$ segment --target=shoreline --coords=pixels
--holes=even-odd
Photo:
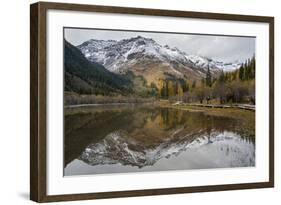
[[[94,106],[92,107],[105,106],[120,105],[133,105],[148,104],[153,104],[157,103],[157,101],[155,102],[140,102],[134,103],[130,102],[118,103],[98,103],[88,104],[84,104],[68,105],[64,105],[64,108],[74,108],[78,107],[76,108],[83,107],[89,107]]]
[[[182,103],[184,104],[178,104],[174,106],[191,106],[198,107],[215,108],[223,108],[221,109],[234,108],[242,109],[244,110],[255,111],[255,105],[247,104],[198,104],[194,103],[194,104],[192,103],[188,104]]]
[[[252,111],[255,112],[255,105],[247,104],[208,104],[188,103],[184,103],[174,104],[168,103],[168,106],[167,104],[160,101],[155,101],[153,102],[138,102],[132,103],[132,102],[112,103],[98,103],[82,104],[68,105],[64,105],[64,108],[70,108],[89,107],[93,106],[94,107],[99,106],[103,106],[122,105],[130,105],[149,104],[157,104],[160,106],[175,108],[175,107],[179,108],[184,107],[189,107],[208,108],[215,108],[228,109],[235,108],[239,109]]]

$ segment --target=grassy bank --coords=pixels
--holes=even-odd
[[[135,96],[124,96],[118,95],[112,96],[92,95],[87,95],[79,94],[71,92],[64,92],[64,104],[65,106],[74,105],[93,104],[109,104],[128,103],[147,103],[156,101],[156,98],[152,97],[148,98],[144,98]]]

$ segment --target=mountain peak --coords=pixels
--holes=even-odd
[[[121,40],[118,42],[122,43],[135,42],[139,42],[143,43],[143,44],[151,42],[149,43],[156,43],[152,38],[148,38],[138,35],[138,36],[126,39]]]
[[[179,66],[183,68],[182,70],[189,70],[191,69],[199,75],[204,76],[209,65],[211,71],[214,72],[224,69],[228,71],[236,69],[240,66],[240,64],[234,63],[226,64],[209,58],[196,55],[188,55],[183,51],[176,47],[170,47],[167,45],[160,45],[153,39],[139,35],[134,37],[123,39],[118,41],[114,40],[100,40],[92,39],[83,43],[78,47],[89,61],[100,63],[107,69],[112,72],[118,73],[122,73],[137,63],[146,63],[156,62],[167,65],[171,67],[171,72],[178,76],[179,74],[184,75],[183,71],[178,72]]]

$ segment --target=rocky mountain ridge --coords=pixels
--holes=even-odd
[[[117,41],[113,40],[100,40],[92,39],[85,42],[78,46],[77,46],[87,59],[92,62],[96,62],[102,65],[111,72],[118,73],[125,73],[130,70],[132,71],[139,70],[140,65],[144,66],[148,65],[155,70],[155,66],[151,66],[152,65],[158,65],[159,68],[171,75],[178,77],[192,76],[190,78],[198,78],[203,77],[206,73],[209,66],[211,73],[217,73],[221,71],[231,71],[240,67],[241,63],[237,62],[231,63],[227,63],[196,55],[191,55],[187,54],[176,47],[172,48],[167,45],[161,45],[151,38],[146,38],[141,36],[137,36],[129,39],[125,39]],[[161,67],[169,67],[168,69],[164,69]],[[143,70],[148,69],[144,67]]]

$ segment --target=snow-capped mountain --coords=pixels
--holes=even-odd
[[[171,48],[167,45],[161,45],[152,39],[139,36],[133,38],[120,40],[121,41],[109,40],[98,40],[92,39],[85,42],[78,46],[80,50],[89,61],[98,63],[102,65],[111,72],[118,73],[124,73],[129,70],[137,71],[138,73],[143,72],[148,72],[144,70],[155,68],[157,72],[161,71],[178,77],[191,76],[191,77],[200,78],[206,74],[208,65],[212,73],[216,73],[221,70],[230,71],[239,68],[240,64],[238,63],[226,63],[217,61],[197,55],[189,55],[177,48]]]
[[[139,60],[145,58],[156,61],[165,62],[169,62],[174,61],[180,63],[188,63],[184,53],[175,48],[170,48],[166,45],[167,46],[162,46],[157,43],[152,39],[144,38],[139,36],[137,37],[118,41],[114,41],[94,40],[94,39],[87,41],[79,46],[78,47],[82,52],[88,60],[99,63],[105,66],[110,71],[119,73],[123,71],[122,68],[124,69],[124,64],[132,64]]]
[[[209,64],[209,67],[213,70],[222,70],[228,72],[228,71],[232,71],[237,69],[242,65],[241,63],[236,61],[237,62],[229,63],[225,63],[221,61],[218,61],[208,58],[196,55],[186,55],[186,57],[195,67],[207,69]]]

